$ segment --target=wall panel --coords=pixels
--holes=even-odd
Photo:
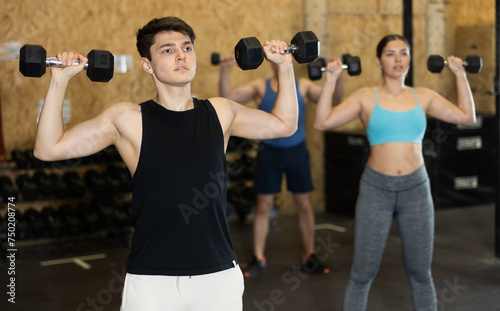
[[[217,96],[218,68],[210,65],[209,61],[211,52],[232,53],[235,43],[243,36],[257,36],[261,41],[276,38],[289,41],[295,33],[304,29],[304,1],[297,0],[269,1],[260,0],[172,1],[90,0],[22,0],[18,1],[0,0],[0,36],[2,41],[18,41],[43,45],[51,56],[61,50],[73,50],[86,54],[92,48],[107,49],[116,54],[133,54],[133,70],[124,75],[117,75],[107,84],[92,83],[83,73],[71,81],[66,97],[71,100],[72,122],[68,127],[95,115],[108,106],[121,101],[141,102],[156,95],[151,78],[141,71],[139,57],[135,47],[135,32],[153,17],[177,15],[192,25],[197,35],[195,44],[198,60],[197,75],[192,85],[192,93],[202,98]],[[340,55],[347,52],[361,57],[363,72],[359,77],[344,76],[346,96],[361,86],[380,84],[380,73],[374,62],[376,45],[382,36],[388,33],[402,33],[401,0],[327,0],[326,48],[329,55]],[[0,61],[0,95],[2,122],[7,155],[15,148],[24,149],[31,148],[34,140],[38,101],[44,97],[48,86],[49,74],[39,79],[23,77],[18,71],[18,61]],[[486,25],[494,23],[494,0],[461,0],[447,2],[447,24],[446,45],[450,54],[455,46],[455,26]],[[426,8],[428,0],[414,1],[414,84],[432,87],[438,79],[453,79],[449,75],[433,76],[425,70],[426,50]],[[324,207],[324,173],[322,156],[323,134],[313,130],[311,126],[315,107],[310,104],[307,111],[308,133],[307,142],[310,148],[316,190],[313,196],[313,205],[317,210]],[[271,72],[265,64],[255,71],[243,71],[234,67],[231,76],[234,85],[239,85],[255,78],[269,76]],[[453,82],[449,80],[439,92],[446,96],[453,93]],[[307,76],[306,65],[295,65],[297,76]],[[352,129],[361,127],[358,120],[345,126]],[[289,195],[285,194],[285,205],[292,210]]]

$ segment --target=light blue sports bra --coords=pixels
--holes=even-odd
[[[427,122],[425,114],[419,103],[418,99],[413,89],[409,88],[413,94],[417,103],[415,107],[406,111],[392,111],[384,108],[378,105],[378,94],[377,87],[375,87],[375,106],[369,120],[366,130],[368,140],[371,145],[375,145],[396,142],[408,142],[421,144],[426,130]]]

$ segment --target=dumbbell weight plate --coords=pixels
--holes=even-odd
[[[71,235],[76,235],[82,232],[82,224],[76,214],[75,210],[68,204],[62,204],[57,211],[59,217],[64,225],[64,227],[65,231]]]
[[[320,80],[322,77],[322,72],[324,71],[321,69],[326,67],[326,60],[323,58],[318,58],[317,60],[312,62],[308,64],[308,73],[309,79],[314,81],[316,80]]]
[[[88,60],[87,75],[89,79],[95,82],[107,82],[113,77],[114,69],[114,57],[109,51],[99,50],[91,50],[87,56]]]
[[[292,45],[298,47],[298,48],[293,55],[295,59],[298,63],[309,63],[315,60],[319,56],[320,52],[320,42],[316,36],[312,31],[303,31],[296,34],[293,38],[291,42]]]
[[[216,65],[220,64],[221,60],[220,54],[218,53],[212,53],[211,58],[211,63],[212,65]]]
[[[20,56],[19,69],[21,73],[25,76],[32,77],[39,77],[43,76],[46,72],[46,50],[42,46],[36,45],[24,45],[20,50]]]
[[[40,213],[33,208],[29,208],[24,212],[24,216],[29,226],[31,232],[34,237],[41,237],[45,235],[47,231],[46,229],[47,229],[45,224],[41,218],[41,217]]]
[[[342,57],[342,61],[347,67],[348,74],[351,76],[356,76],[361,74],[361,62],[359,57],[357,56],[352,56],[349,54],[344,54]]]
[[[64,235],[64,225],[59,217],[59,216],[54,207],[50,206],[49,206],[42,208],[41,217],[42,219],[45,223],[50,236],[55,237],[59,237],[63,235]]]
[[[438,55],[430,55],[427,60],[427,66],[428,70],[432,73],[441,73],[445,65],[444,58]]]
[[[474,55],[470,55],[466,57],[465,61],[467,64],[466,68],[468,73],[478,73],[481,71],[482,67],[482,59],[479,57]]]
[[[244,70],[248,70],[255,69],[259,67],[263,61],[264,55],[261,43],[259,41],[256,37],[248,37],[246,38],[242,38],[237,44],[234,49],[236,61],[240,68]]]

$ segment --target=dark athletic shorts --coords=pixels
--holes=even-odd
[[[287,183],[287,189],[293,193],[304,193],[312,191],[314,189],[311,176],[309,152],[308,152],[305,141],[295,146],[288,148],[280,148],[272,147],[262,143],[260,144],[257,159],[255,178],[255,191],[259,194],[273,194],[281,192],[282,176],[285,172]]]

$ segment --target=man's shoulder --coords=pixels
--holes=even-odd
[[[110,118],[129,116],[136,114],[140,114],[141,110],[141,106],[139,104],[128,102],[120,102],[112,105],[106,109],[105,109],[104,113],[110,117]]]
[[[222,116],[223,118],[231,116],[235,115],[234,114],[234,110],[243,105],[241,105],[229,99],[221,97],[212,97],[205,100],[207,101],[207,102],[212,105],[212,106],[216,112],[220,119]]]
[[[230,101],[229,99],[222,97],[210,97],[212,98],[202,99],[204,100],[198,99],[198,101],[208,103],[215,107],[216,106],[221,106],[228,105]]]

